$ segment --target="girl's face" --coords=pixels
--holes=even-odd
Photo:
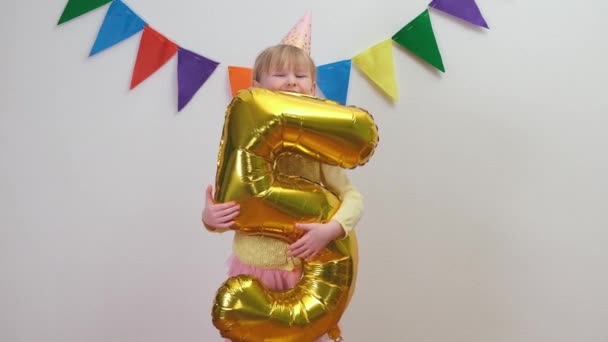
[[[312,78],[311,73],[307,68],[298,67],[284,68],[277,67],[270,69],[267,74],[262,74],[260,80],[253,82],[254,86],[276,91],[285,91],[311,95],[315,95],[316,89],[316,84]]]

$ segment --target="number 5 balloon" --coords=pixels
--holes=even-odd
[[[232,228],[248,234],[260,234],[284,240],[289,243],[296,241],[303,233],[294,227],[294,222],[328,222],[339,206],[339,199],[321,185],[301,178],[276,173],[273,168],[275,159],[282,153],[298,153],[323,163],[349,168],[365,164],[372,155],[378,142],[377,126],[369,113],[357,107],[347,106],[305,95],[253,88],[239,92],[228,107],[219,151],[215,198],[218,202],[235,201],[240,204],[240,213]],[[333,241],[315,257],[303,263],[303,275],[297,286],[291,290],[280,292],[267,290],[255,277],[241,275],[228,279],[218,290],[212,312],[213,323],[223,336],[234,341],[250,342],[275,341],[288,342],[313,341],[328,332],[331,338],[338,338],[340,334],[337,324],[353,293],[357,270],[357,246],[355,233],[351,232],[345,239]]]

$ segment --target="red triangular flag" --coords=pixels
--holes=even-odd
[[[229,76],[232,96],[235,96],[239,90],[248,88],[252,86],[252,69],[246,67],[228,66]]]
[[[146,25],[142,34],[136,61],[133,72],[130,88],[133,89],[167,62],[172,57],[177,53],[177,45],[150,27]]]

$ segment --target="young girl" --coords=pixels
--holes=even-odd
[[[282,174],[301,177],[323,185],[341,199],[341,205],[330,221],[326,223],[296,223],[296,227],[306,232],[300,239],[290,245],[278,239],[256,235],[246,235],[235,231],[233,243],[233,254],[229,260],[228,276],[243,274],[251,275],[259,279],[265,287],[271,290],[285,290],[295,287],[301,277],[301,259],[312,258],[333,240],[345,237],[354,228],[361,216],[363,209],[362,196],[351,184],[343,169],[335,166],[326,165],[293,153],[288,153],[278,157],[275,163],[276,171]],[[253,70],[253,86],[276,91],[285,91],[312,95],[316,94],[316,68],[311,58],[300,48],[289,45],[278,45],[265,49],[256,59]],[[233,202],[221,203],[214,203],[212,186],[208,185],[206,192],[205,205],[202,216],[202,221],[208,230],[222,232],[230,229],[239,213],[239,205]]]

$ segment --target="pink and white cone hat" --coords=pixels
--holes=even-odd
[[[309,10],[299,21],[281,41],[282,44],[292,45],[302,49],[310,56],[311,38],[311,13]]]

